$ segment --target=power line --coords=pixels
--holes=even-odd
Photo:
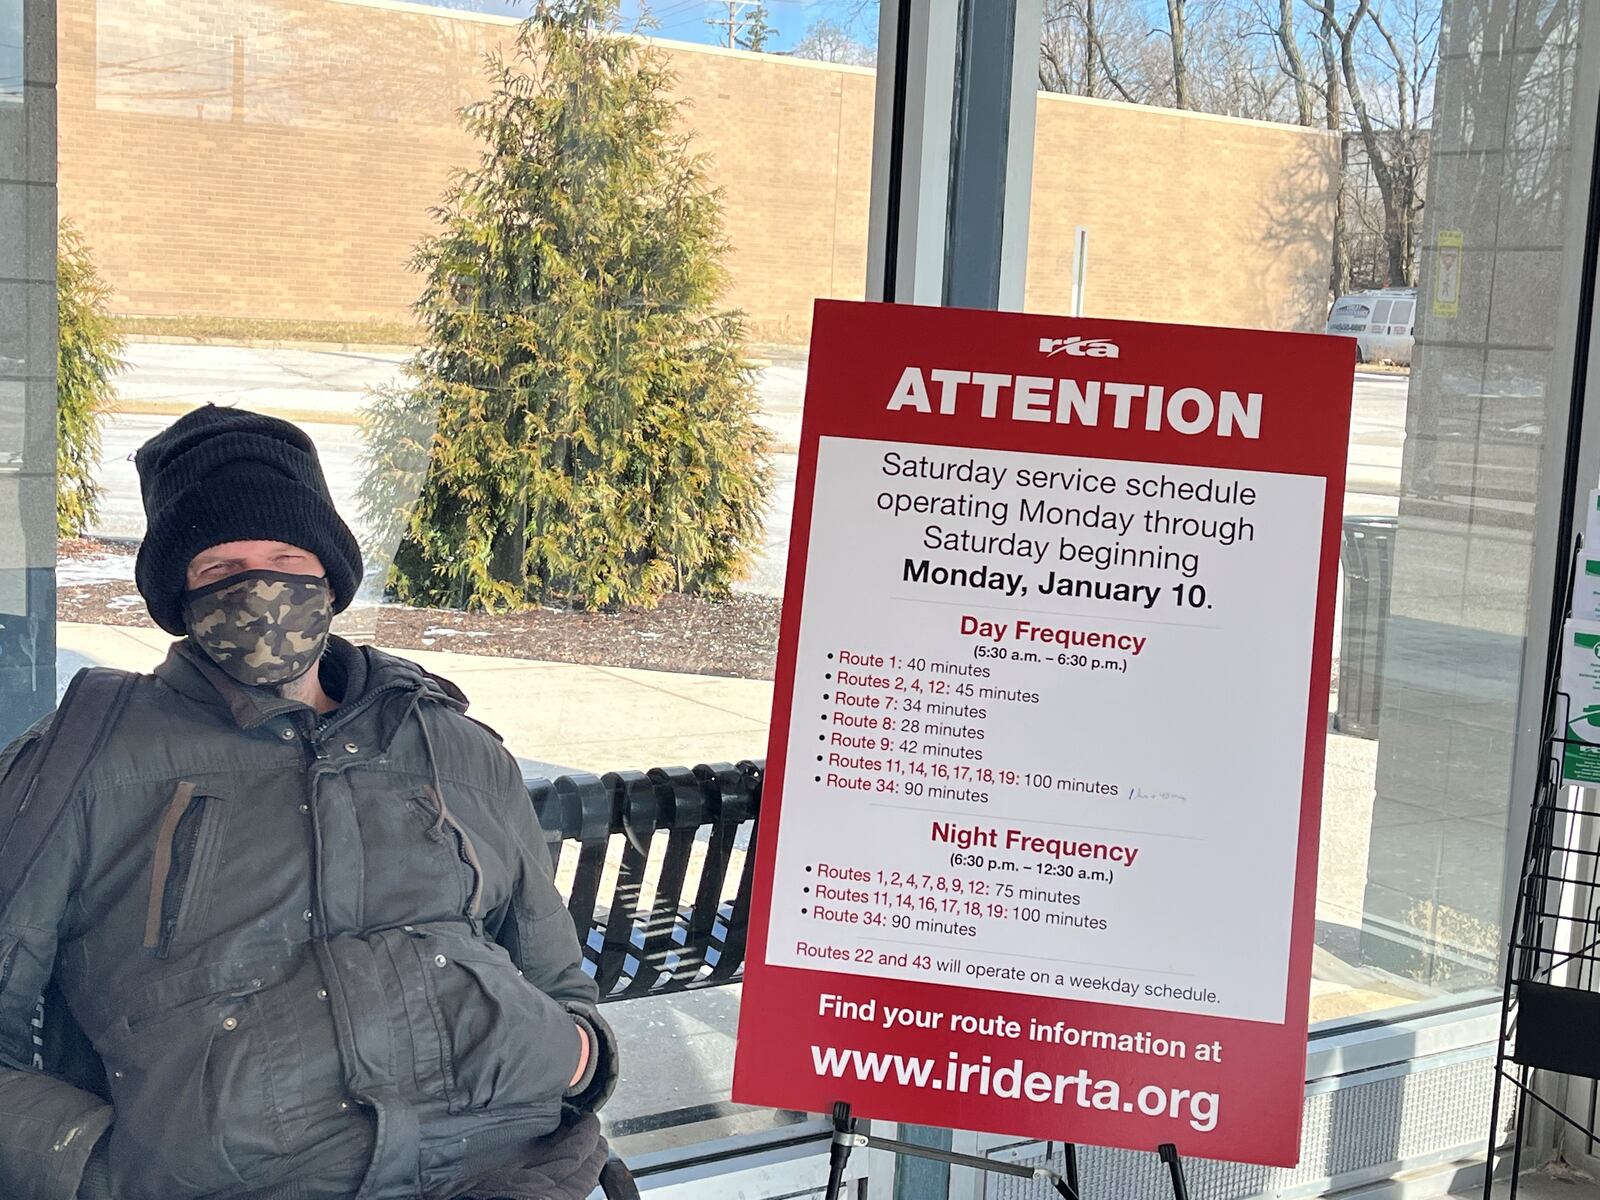
[[[650,11],[657,35],[668,35],[682,30],[686,36],[688,27],[702,23],[700,15],[707,7],[726,6],[733,10],[728,16],[707,19],[704,23],[719,31],[711,40],[713,44],[726,45],[730,18],[736,25],[735,44],[739,45],[738,35],[744,32],[754,14],[741,16],[738,9],[753,6],[764,8],[781,5],[794,10],[797,16],[805,15],[815,19],[834,19],[847,28],[859,24],[864,0],[737,0],[730,6],[726,0],[667,0],[664,6]],[[873,11],[872,30],[876,28],[875,12],[881,0],[865,0]],[[766,25],[763,31],[767,37],[777,36],[777,31]]]
[[[647,10],[652,20],[659,22],[668,17],[674,17],[693,9],[703,10],[705,0],[679,0],[679,2],[670,4],[665,8],[658,11],[654,10]]]
[[[650,12],[651,22],[661,32],[699,24],[705,8],[705,0],[681,0],[659,11]]]

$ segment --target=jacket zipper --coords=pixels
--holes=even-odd
[[[371,707],[382,697],[392,692],[408,690],[407,685],[399,683],[389,683],[369,692],[352,706],[342,706],[334,712],[332,719],[319,730],[314,716],[311,723],[312,727],[304,739],[316,763],[325,762],[331,759],[324,742],[327,737]]]
[[[0,752],[0,784],[12,777],[13,772],[24,772],[17,775],[18,779],[27,779],[21,800],[14,809],[11,820],[4,829],[0,829],[0,849],[5,846],[16,823],[31,803],[38,781],[38,772],[30,769],[30,752],[37,750],[44,739],[40,733],[28,732],[6,753]]]
[[[483,886],[483,872],[476,848],[466,830],[446,807],[444,811],[444,823],[452,833],[458,858],[468,869],[472,880],[466,901],[466,915],[476,931],[476,926],[481,917],[481,901]]]
[[[209,801],[204,796],[192,803],[181,819],[174,838],[173,869],[168,878],[163,901],[163,922],[158,957],[167,958],[173,941],[195,858],[205,811]]]
[[[327,737],[371,707],[381,698],[390,693],[409,690],[406,684],[390,683],[379,687],[369,692],[353,705],[340,707],[325,726],[318,728],[316,718],[311,720],[311,729],[305,739],[313,759],[307,778],[307,803],[315,821],[318,778],[322,767],[332,759],[324,743]],[[321,899],[313,882],[312,895],[314,918],[313,931],[321,922]],[[313,880],[317,876],[313,870]]]
[[[377,700],[391,692],[412,690],[408,685],[401,683],[389,683],[369,692],[352,706],[341,706],[336,712],[325,728],[313,734],[310,739],[314,751],[322,758],[328,757],[320,748],[321,740],[327,735],[332,733],[374,705]]]
[[[152,878],[144,942],[146,948],[155,950],[158,957],[165,958],[169,955],[198,842],[206,798],[194,796],[194,784],[184,780],[177,787],[161,822],[152,867]]]

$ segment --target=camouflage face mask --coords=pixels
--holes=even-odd
[[[184,623],[191,637],[220,668],[242,683],[253,686],[273,686],[295,681],[314,667],[322,654],[331,624],[332,598],[326,579],[259,570],[235,574],[219,582],[183,594]]]

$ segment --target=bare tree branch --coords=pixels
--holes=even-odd
[[[1276,39],[1279,66],[1293,86],[1299,125],[1310,127],[1316,122],[1305,62],[1298,42],[1295,26],[1293,0],[1279,0],[1277,24],[1269,26]]]
[[[1186,51],[1187,25],[1186,20],[1186,9],[1188,0],[1166,0],[1166,5],[1172,64],[1172,82],[1175,108],[1188,109],[1190,105],[1188,70]]]

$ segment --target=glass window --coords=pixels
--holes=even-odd
[[[605,22],[545,32],[561,53],[533,53],[511,0],[59,0],[60,212],[78,226],[126,345],[95,481],[103,489],[86,537],[61,545],[61,661],[148,667],[164,652],[132,586],[132,554],[144,527],[130,452],[184,411],[208,400],[280,414],[307,428],[368,554],[367,589],[340,627],[458,681],[533,777],[751,759],[765,751],[812,300],[865,290],[877,5],[866,0],[749,9],[710,22],[702,4],[659,4],[642,41],[615,42]],[[1468,993],[1492,978],[1498,956],[1511,758],[1540,466],[1562,271],[1561,233],[1578,200],[1568,185],[1577,15],[1569,0],[1485,9],[1469,0],[1330,0],[1331,32],[1353,35],[1352,79],[1321,77],[1329,29],[1298,4],[1266,40],[1247,0],[1188,10],[1195,27],[1158,43],[1137,5],[1047,0],[1030,224],[1027,308],[1105,317],[1303,330],[1417,325],[1355,388],[1318,905],[1313,1017],[1327,1022]],[[737,986],[612,1005],[618,1026],[660,1049],[650,1071],[632,1072],[609,1117],[626,1151],[740,1132],[795,1118],[726,1103]],[[658,838],[641,872],[642,910],[671,913],[713,857],[702,833],[676,879]],[[726,849],[724,901],[737,886],[748,842]],[[0,111],[6,107],[7,4],[0,0]],[[1376,289],[1408,287],[1419,299],[1362,299]],[[614,881],[625,851],[618,838],[601,879]],[[566,854],[558,882],[571,888],[579,865]],[[642,6],[620,5],[626,34]]]
[[[398,4],[371,0],[61,0],[61,210],[81,228],[128,343],[96,480],[105,490],[88,539],[67,544],[62,571],[62,649],[77,658],[148,668],[163,652],[132,586],[132,552],[145,527],[130,452],[185,410],[211,400],[295,419],[317,443],[338,504],[368,551],[366,588],[337,631],[400,653],[457,682],[534,778],[760,759],[765,752],[812,301],[865,294],[877,3],[740,8],[719,24],[704,4],[654,4],[654,23],[637,24],[644,5],[593,0],[549,5],[549,23],[519,24],[536,6],[504,0]],[[609,1018],[655,1057],[630,1073],[608,1117],[632,1147],[686,1141],[799,1118],[727,1108],[738,986],[610,1006]],[[658,837],[642,872],[641,913],[695,899],[703,873],[726,869],[710,898],[731,901],[742,875],[748,831],[716,863],[706,829],[673,868]],[[614,839],[588,943],[599,947],[624,846]],[[571,889],[578,864],[566,854],[558,882]]]
[[[1552,381],[1568,368],[1557,356],[1559,280],[1579,264],[1560,250],[1567,223],[1583,204],[1568,183],[1578,7],[1568,2],[1490,7],[1467,0],[1383,0],[1276,6],[1270,18],[1243,3],[1161,13],[1158,54],[1135,5],[1047,2],[1027,307],[1060,312],[1069,233],[1082,225],[1096,244],[1084,289],[1084,315],[1305,330],[1329,329],[1355,334],[1363,317],[1383,339],[1362,351],[1385,361],[1357,373],[1345,509],[1344,556],[1324,803],[1312,1016],[1326,1021],[1468,993],[1495,978],[1501,945],[1502,882],[1513,803],[1510,776],[1540,468]],[[1415,286],[1416,298],[1359,299],[1352,292]],[[1353,49],[1345,69],[1336,48],[1346,34]],[[1091,142],[1098,170],[1080,170]],[[1233,37],[1242,21],[1261,37]]]
[[[23,93],[23,0],[0,0],[0,101],[19,101]]]
[[[50,709],[55,691],[52,574],[55,547],[54,446],[53,412],[55,391],[54,214],[54,171],[48,146],[54,92],[31,82],[50,78],[48,40],[25,26],[22,0],[0,0],[0,743],[4,743]],[[34,5],[27,14],[30,25],[43,6]]]

